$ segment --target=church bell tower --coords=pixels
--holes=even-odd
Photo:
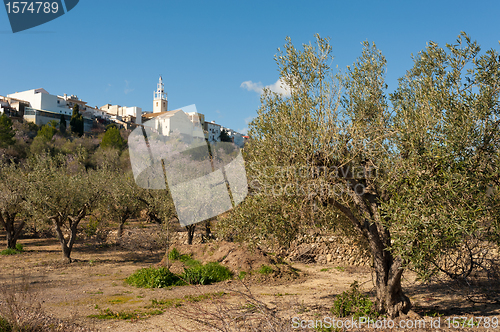
[[[168,111],[167,110],[168,103],[167,98],[167,93],[164,92],[164,85],[162,79],[160,75],[159,80],[159,81],[157,85],[157,89],[154,93],[154,98],[153,113],[156,113]]]

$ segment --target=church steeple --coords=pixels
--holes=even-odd
[[[155,113],[167,111],[168,102],[167,99],[167,93],[164,92],[164,85],[162,80],[162,76],[160,74],[159,81],[157,84],[157,89],[154,93],[154,102],[153,113]]]

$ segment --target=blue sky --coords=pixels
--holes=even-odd
[[[331,38],[335,60],[332,66],[343,68],[353,62],[361,53],[361,42],[365,40],[374,41],[387,58],[387,81],[390,91],[396,87],[397,81],[412,65],[411,54],[422,50],[430,39],[441,44],[454,42],[461,30],[465,31],[485,49],[494,48],[499,49],[500,31],[499,25],[500,1],[355,1],[181,1],[80,0],[79,4],[70,12],[46,24],[15,34],[11,32],[6,10],[0,8],[0,95],[42,87],[52,94],[75,94],[90,105],[99,107],[107,103],[141,107],[146,111],[152,111],[153,95],[159,75],[163,75],[170,110],[195,103],[199,113],[204,113],[207,121],[213,120],[222,125],[242,132],[260,105],[258,92],[241,87],[247,81],[264,86],[275,84],[279,77],[273,57],[289,35],[296,46],[313,40],[315,33]]]

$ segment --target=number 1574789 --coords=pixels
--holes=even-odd
[[[40,14],[44,13],[47,14],[52,13],[56,14],[59,10],[59,4],[56,2],[36,2],[32,1],[30,2],[7,2],[5,3],[7,10],[8,14],[12,13],[15,14],[28,12],[33,14],[35,13]]]

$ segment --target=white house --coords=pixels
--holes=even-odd
[[[72,107],[76,104],[78,104],[81,112],[86,112],[88,107],[85,102],[80,99],[75,95],[66,95],[62,96],[52,95],[42,88],[39,88],[11,94],[7,95],[7,97],[25,101],[29,103],[29,107],[25,107],[24,115],[24,119],[28,121],[33,122],[38,125],[43,125],[52,120],[59,121],[62,114],[68,123],[71,118],[72,112]],[[92,129],[93,123],[93,119],[88,114],[84,114],[84,131],[88,132]]]
[[[220,141],[221,127],[221,125],[217,124],[213,121],[209,122],[205,122],[206,139],[207,139],[209,143],[213,143],[218,142]]]
[[[150,127],[160,134],[165,136],[169,136],[176,131],[180,134],[187,135],[191,137],[204,138],[204,135],[200,125],[194,124],[186,113],[184,113],[182,109],[171,111],[167,111],[159,113],[151,113],[143,115],[144,126]]]
[[[229,128],[221,128],[221,130],[224,129],[228,132],[228,134],[231,138],[234,144],[241,148],[243,148],[244,147],[245,139],[242,134],[235,131]]]
[[[107,118],[114,116],[120,120],[125,117],[129,116],[135,119],[134,123],[138,124],[142,124],[142,108],[134,106],[132,107],[123,106],[107,104],[99,108],[99,110],[107,114]]]

